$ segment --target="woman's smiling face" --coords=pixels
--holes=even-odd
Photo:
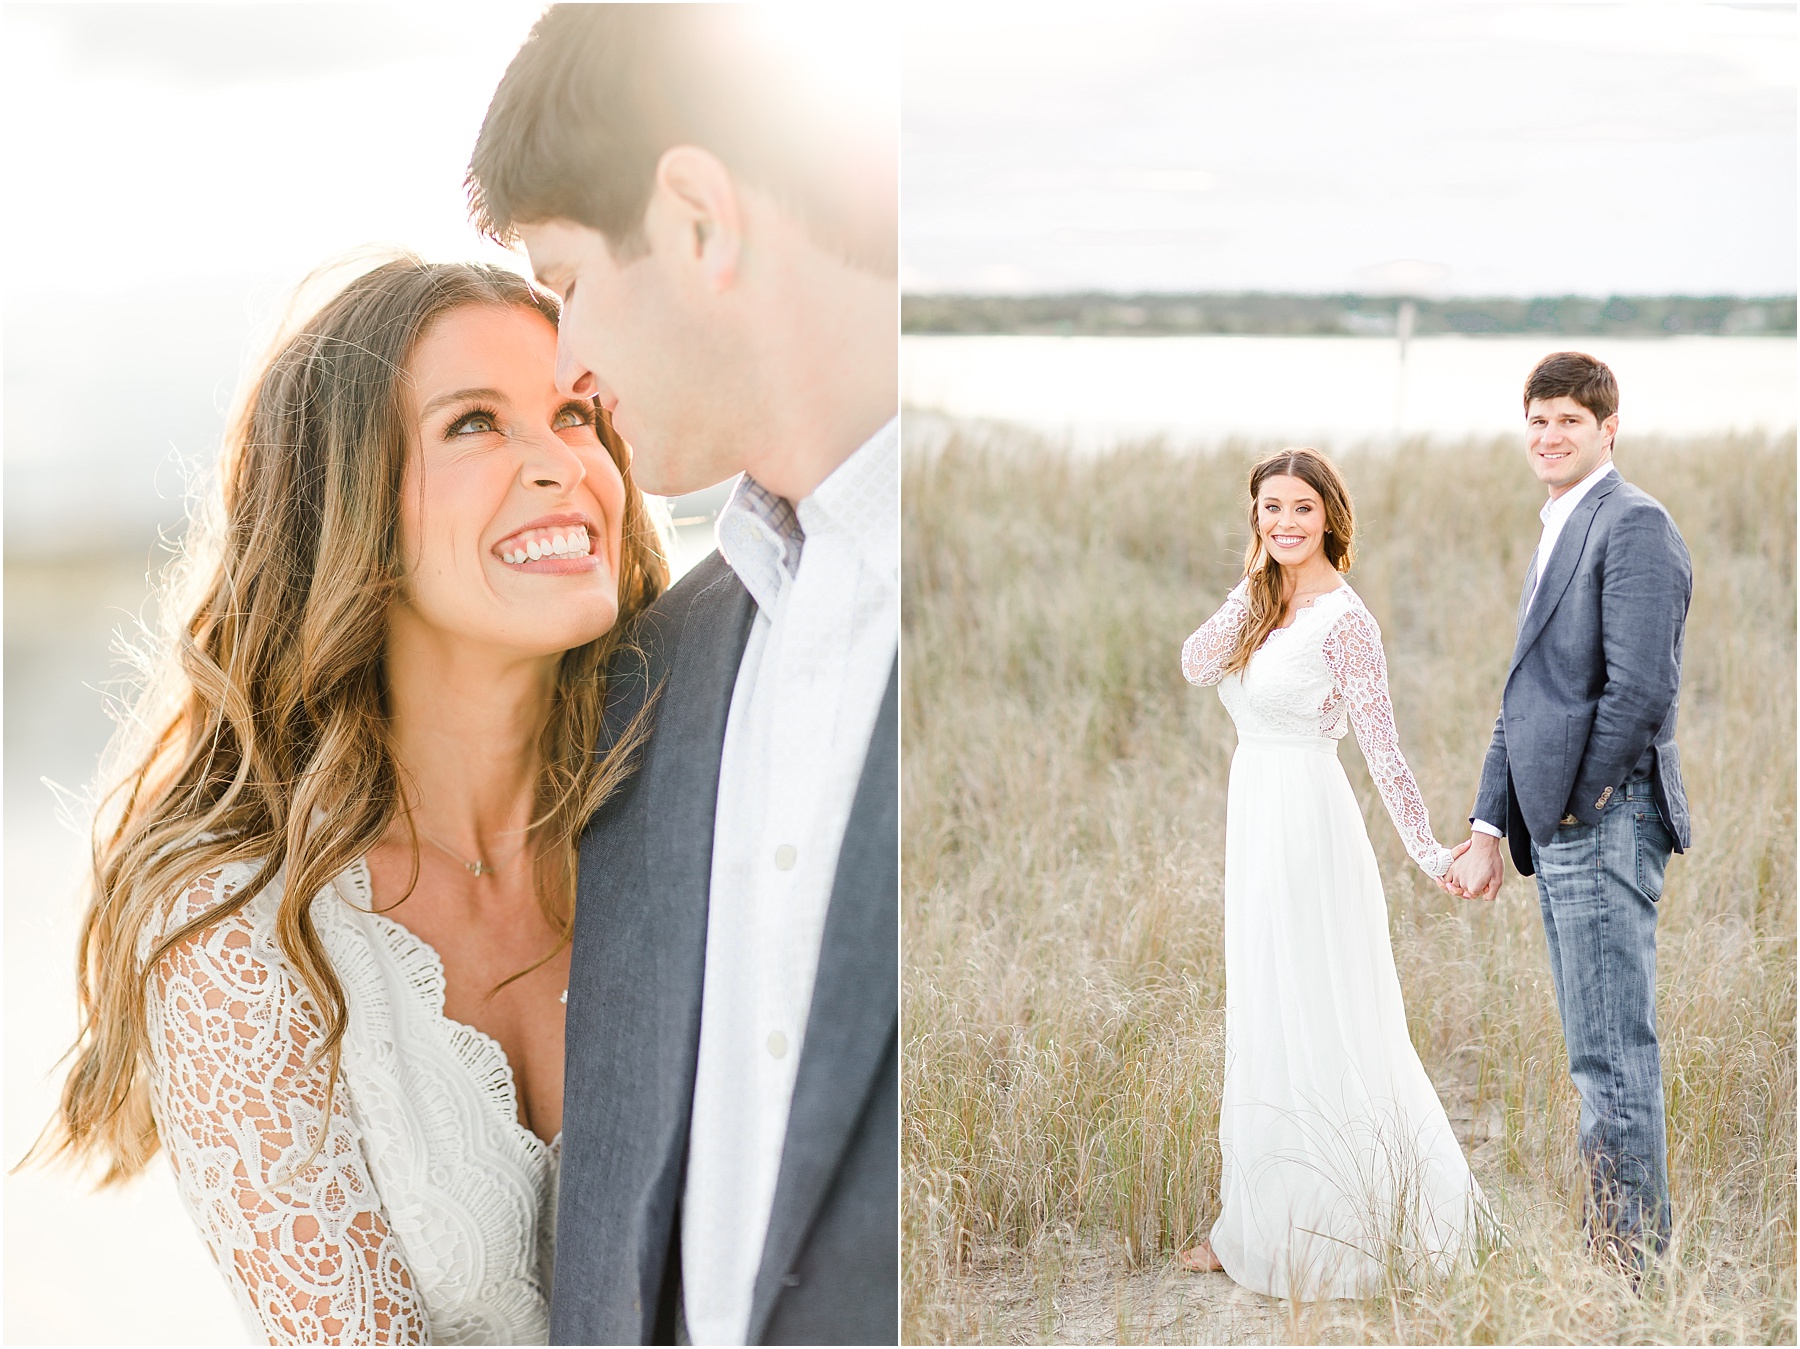
[[[443,634],[526,656],[541,656],[576,648],[605,634],[616,621],[625,486],[618,468],[598,436],[592,402],[565,398],[555,388],[556,329],[530,308],[468,305],[446,313],[420,337],[408,366],[412,436],[402,493],[401,534],[406,580],[402,607],[426,627]]]
[[[1266,552],[1284,566],[1304,566],[1320,553],[1327,527],[1324,507],[1318,492],[1301,478],[1283,474],[1270,474],[1260,485],[1257,497],[1257,528]]]

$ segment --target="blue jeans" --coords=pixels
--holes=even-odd
[[[1550,961],[1573,1078],[1581,1099],[1579,1145],[1588,1173],[1586,1227],[1595,1241],[1618,1237],[1660,1252],[1667,1239],[1670,1221],[1665,1113],[1655,1015],[1656,908],[1673,844],[1646,781],[1626,783],[1610,800],[1597,825],[1562,825],[1547,845],[1531,844]]]

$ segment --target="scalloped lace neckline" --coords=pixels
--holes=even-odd
[[[1287,624],[1270,629],[1270,637],[1277,633],[1290,631],[1299,626],[1303,615],[1316,611],[1322,601],[1352,589],[1346,581],[1330,590],[1320,593],[1296,610],[1293,619]]]
[[[442,958],[433,946],[406,925],[374,909],[372,881],[365,858],[358,858],[345,873],[350,877],[354,896],[339,891],[339,897],[358,913],[377,922],[397,943],[410,948],[433,972],[429,987],[421,990],[421,998],[433,1018],[451,1033],[448,1038],[454,1045],[461,1031],[479,1054],[498,1063],[505,1086],[507,1122],[519,1134],[529,1150],[542,1150],[554,1156],[559,1155],[562,1130],[547,1142],[520,1119],[520,1101],[514,1070],[503,1046],[491,1035],[472,1025],[448,1016],[445,1009],[446,980]]]

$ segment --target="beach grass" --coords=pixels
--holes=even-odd
[[[1091,456],[1067,453],[1028,433],[958,424],[904,461],[903,1342],[1188,1341],[1499,1343],[1793,1343],[1795,1339],[1795,446],[1793,436],[1625,442],[1619,469],[1670,508],[1695,562],[1678,735],[1693,814],[1693,849],[1671,862],[1660,915],[1658,993],[1675,1223],[1674,1255],[1642,1290],[1590,1259],[1581,1236],[1576,1114],[1533,883],[1510,874],[1495,904],[1449,899],[1408,861],[1350,739],[1342,754],[1381,866],[1411,1034],[1507,1235],[1483,1264],[1442,1278],[1393,1278],[1378,1297],[1306,1305],[1279,1303],[1173,1270],[1173,1254],[1205,1233],[1217,1211],[1224,993],[1222,866],[1226,772],[1236,737],[1214,691],[1185,684],[1178,649],[1241,574],[1251,446],[1188,454],[1150,441]],[[1355,587],[1382,626],[1400,735],[1442,842],[1460,841],[1512,645],[1519,585],[1538,535],[1542,492],[1512,441],[1349,449],[1337,457],[1357,504]]]

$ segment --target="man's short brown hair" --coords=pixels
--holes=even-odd
[[[701,4],[557,4],[542,16],[504,74],[481,127],[466,180],[472,216],[483,233],[508,243],[521,225],[561,218],[595,228],[622,259],[643,247],[642,225],[662,153],[675,145],[693,144],[714,153],[739,180],[762,189],[800,220],[816,243],[860,267],[887,275],[898,271],[897,125],[857,117],[781,66],[782,53],[756,37],[757,6]]]
[[[1532,401],[1568,396],[1592,413],[1597,423],[1602,423],[1617,411],[1619,400],[1618,386],[1612,371],[1605,363],[1584,353],[1568,351],[1554,353],[1541,360],[1529,375],[1524,388],[1523,403],[1527,412]]]

